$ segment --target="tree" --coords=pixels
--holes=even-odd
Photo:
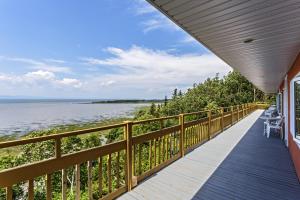
[[[118,140],[122,139],[124,132],[122,128],[115,128],[111,130],[110,130],[109,134],[106,135],[106,139],[107,139],[106,143],[109,144],[107,143],[111,143]]]
[[[167,96],[165,96],[164,102],[164,106],[167,106],[168,100]]]
[[[178,96],[181,97],[183,96],[182,92],[183,91],[179,90]]]
[[[177,97],[177,88],[175,88],[172,95],[172,99],[176,99]]]
[[[161,105],[159,104],[157,105],[156,116],[157,118],[160,117],[161,111]]]
[[[155,103],[152,103],[149,109],[149,113],[150,115],[155,116],[156,114],[156,107]]]

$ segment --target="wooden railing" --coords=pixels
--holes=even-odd
[[[18,166],[0,171],[0,188],[6,188],[6,199],[9,200],[13,199],[13,186],[17,184],[23,184],[29,200],[34,199],[36,179],[43,177],[45,184],[46,199],[49,200],[53,198],[52,178],[61,179],[61,199],[65,200],[69,191],[67,183],[67,173],[71,170],[75,175],[75,199],[80,199],[82,186],[84,181],[87,186],[88,199],[113,199],[125,192],[129,191],[141,181],[183,156],[190,151],[219,134],[225,129],[237,122],[258,108],[256,104],[251,103],[242,105],[212,110],[189,113],[173,116],[140,121],[128,121],[121,124],[51,135],[14,141],[0,143],[0,149],[8,148],[37,143],[48,142],[53,145],[53,154],[49,154],[49,158]],[[113,129],[123,129],[124,137],[119,141],[104,145],[77,151],[71,153],[62,151],[62,140],[68,137],[77,136],[91,133],[101,135],[102,133]],[[153,123],[157,125],[156,129],[149,132],[146,126]],[[86,171],[87,175],[87,179],[81,180],[81,174],[83,167]],[[95,188],[95,180],[97,178],[97,185]]]

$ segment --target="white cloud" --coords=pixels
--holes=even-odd
[[[142,22],[141,24],[143,27],[144,34],[154,30],[161,29],[174,31],[172,30],[180,30],[180,28],[174,23],[170,20],[164,16],[160,15],[157,15],[152,18]]]
[[[2,75],[4,74],[0,75],[0,81],[12,81],[13,79],[13,77],[6,75]]]
[[[56,82],[64,86],[71,86],[76,88],[80,88],[83,84],[82,82],[77,79],[69,78],[64,78],[61,80],[57,80]]]
[[[102,87],[102,91],[107,89],[114,92],[121,91],[142,91],[146,97],[148,94],[150,98],[152,94],[153,96],[158,97],[170,92],[175,86],[184,89],[196,82],[202,82],[208,77],[214,76],[217,72],[222,76],[229,72],[231,68],[219,58],[212,54],[206,54],[202,55],[190,54],[176,55],[166,51],[148,49],[136,46],[129,49],[121,49],[112,47],[105,49],[113,55],[105,59],[89,58],[82,59],[88,64],[100,67],[103,66],[109,66],[113,69],[117,69],[122,72],[115,74],[97,74],[89,79],[88,87],[92,90],[97,88]],[[108,82],[112,83],[109,88],[105,83],[109,83]]]
[[[103,86],[109,86],[115,83],[115,81],[113,80],[107,80],[109,81],[101,82],[100,85]]]
[[[25,95],[38,96],[71,97],[82,97],[86,98],[90,97],[107,98],[162,98],[167,95],[176,87],[184,90],[189,87],[194,83],[203,82],[206,78],[214,76],[217,72],[222,76],[232,69],[225,63],[213,54],[181,54],[168,50],[157,50],[135,46],[128,49],[123,49],[114,47],[110,47],[105,49],[110,55],[103,59],[93,57],[81,58],[82,70],[83,74],[78,74],[76,78],[72,77],[67,77],[63,74],[56,72],[40,69],[36,70],[32,70],[22,74],[4,74],[0,72],[0,95]],[[93,71],[84,70],[88,67],[92,67]]]
[[[4,56],[0,56],[0,61],[7,61],[21,63],[32,69],[40,70],[44,70],[52,72],[56,72],[69,73],[71,72],[71,68],[69,67],[57,65],[58,64],[63,64],[64,61],[60,60],[52,59],[46,59],[43,61],[41,61],[29,58],[13,57]]]
[[[200,45],[197,41],[196,39],[189,35],[187,35],[180,41],[183,43],[194,43],[198,45]]]
[[[156,9],[144,0],[134,0],[134,8],[135,14],[140,15],[148,14],[157,12]]]
[[[24,77],[29,79],[36,80],[54,80],[55,76],[53,72],[38,70],[40,71],[29,72],[24,75]]]
[[[151,31],[158,30],[175,31],[180,31],[181,29],[172,21],[162,14],[160,13],[154,14],[151,18],[141,22],[141,24],[143,28],[143,32],[146,33],[150,32]]]
[[[47,71],[40,70],[31,72],[19,75],[5,74],[0,74],[0,84],[12,84],[16,86],[16,91],[24,86],[26,87],[30,86],[34,91],[34,87],[44,87],[44,89],[51,89],[48,87],[63,87],[67,86],[71,88],[80,88],[83,84],[80,80],[71,78],[63,78],[61,79],[56,76],[53,72]]]
[[[169,31],[180,30],[180,28],[174,23],[169,19],[158,11],[152,6],[147,2],[144,0],[134,0],[134,7],[133,5],[134,14],[137,15],[141,16],[142,15],[146,16],[147,19],[142,19],[141,24],[144,33],[148,33],[148,32],[160,29],[161,30],[165,30]]]
[[[178,40],[178,43],[185,44],[189,44],[195,45],[193,44],[201,45],[191,36],[187,34],[177,25],[171,20],[163,14],[160,12],[153,6],[144,0],[132,0],[135,2],[133,7],[134,13],[135,14],[139,16],[143,16],[146,18],[142,18],[140,23],[143,29],[143,32],[146,33],[157,30],[174,31],[180,31],[185,34],[184,35],[181,39]]]
[[[107,59],[87,58],[82,59],[88,64],[95,65],[106,65],[119,67],[128,70],[132,71],[137,72],[145,70],[149,70],[149,72],[155,72],[157,75],[157,72],[164,73],[172,71],[173,72],[188,73],[190,72],[204,75],[211,72],[215,73],[218,70],[225,71],[229,69],[227,65],[220,59],[216,56],[212,54],[202,54],[204,55],[191,54],[175,55],[170,53],[166,51],[156,50],[149,49],[136,46],[131,47],[133,48],[127,49],[120,49],[112,47],[105,49],[113,55]]]

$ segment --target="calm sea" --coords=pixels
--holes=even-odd
[[[134,110],[139,107],[147,105],[148,104],[91,104],[92,100],[0,100],[0,136],[15,134],[21,135],[31,131],[47,128],[57,125],[62,125],[98,121],[100,120],[118,117],[128,117],[132,116]]]

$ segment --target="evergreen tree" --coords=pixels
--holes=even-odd
[[[177,88],[175,88],[173,92],[172,99],[176,99],[177,97]]]
[[[149,113],[150,115],[155,116],[156,114],[156,107],[155,103],[152,103],[149,109]]]
[[[168,100],[166,95],[164,101],[164,106],[167,106]]]
[[[179,90],[178,95],[179,97],[183,97],[181,96],[183,95],[181,90]]]
[[[158,103],[156,113],[156,117],[160,117],[161,111],[161,105],[159,104]]]

